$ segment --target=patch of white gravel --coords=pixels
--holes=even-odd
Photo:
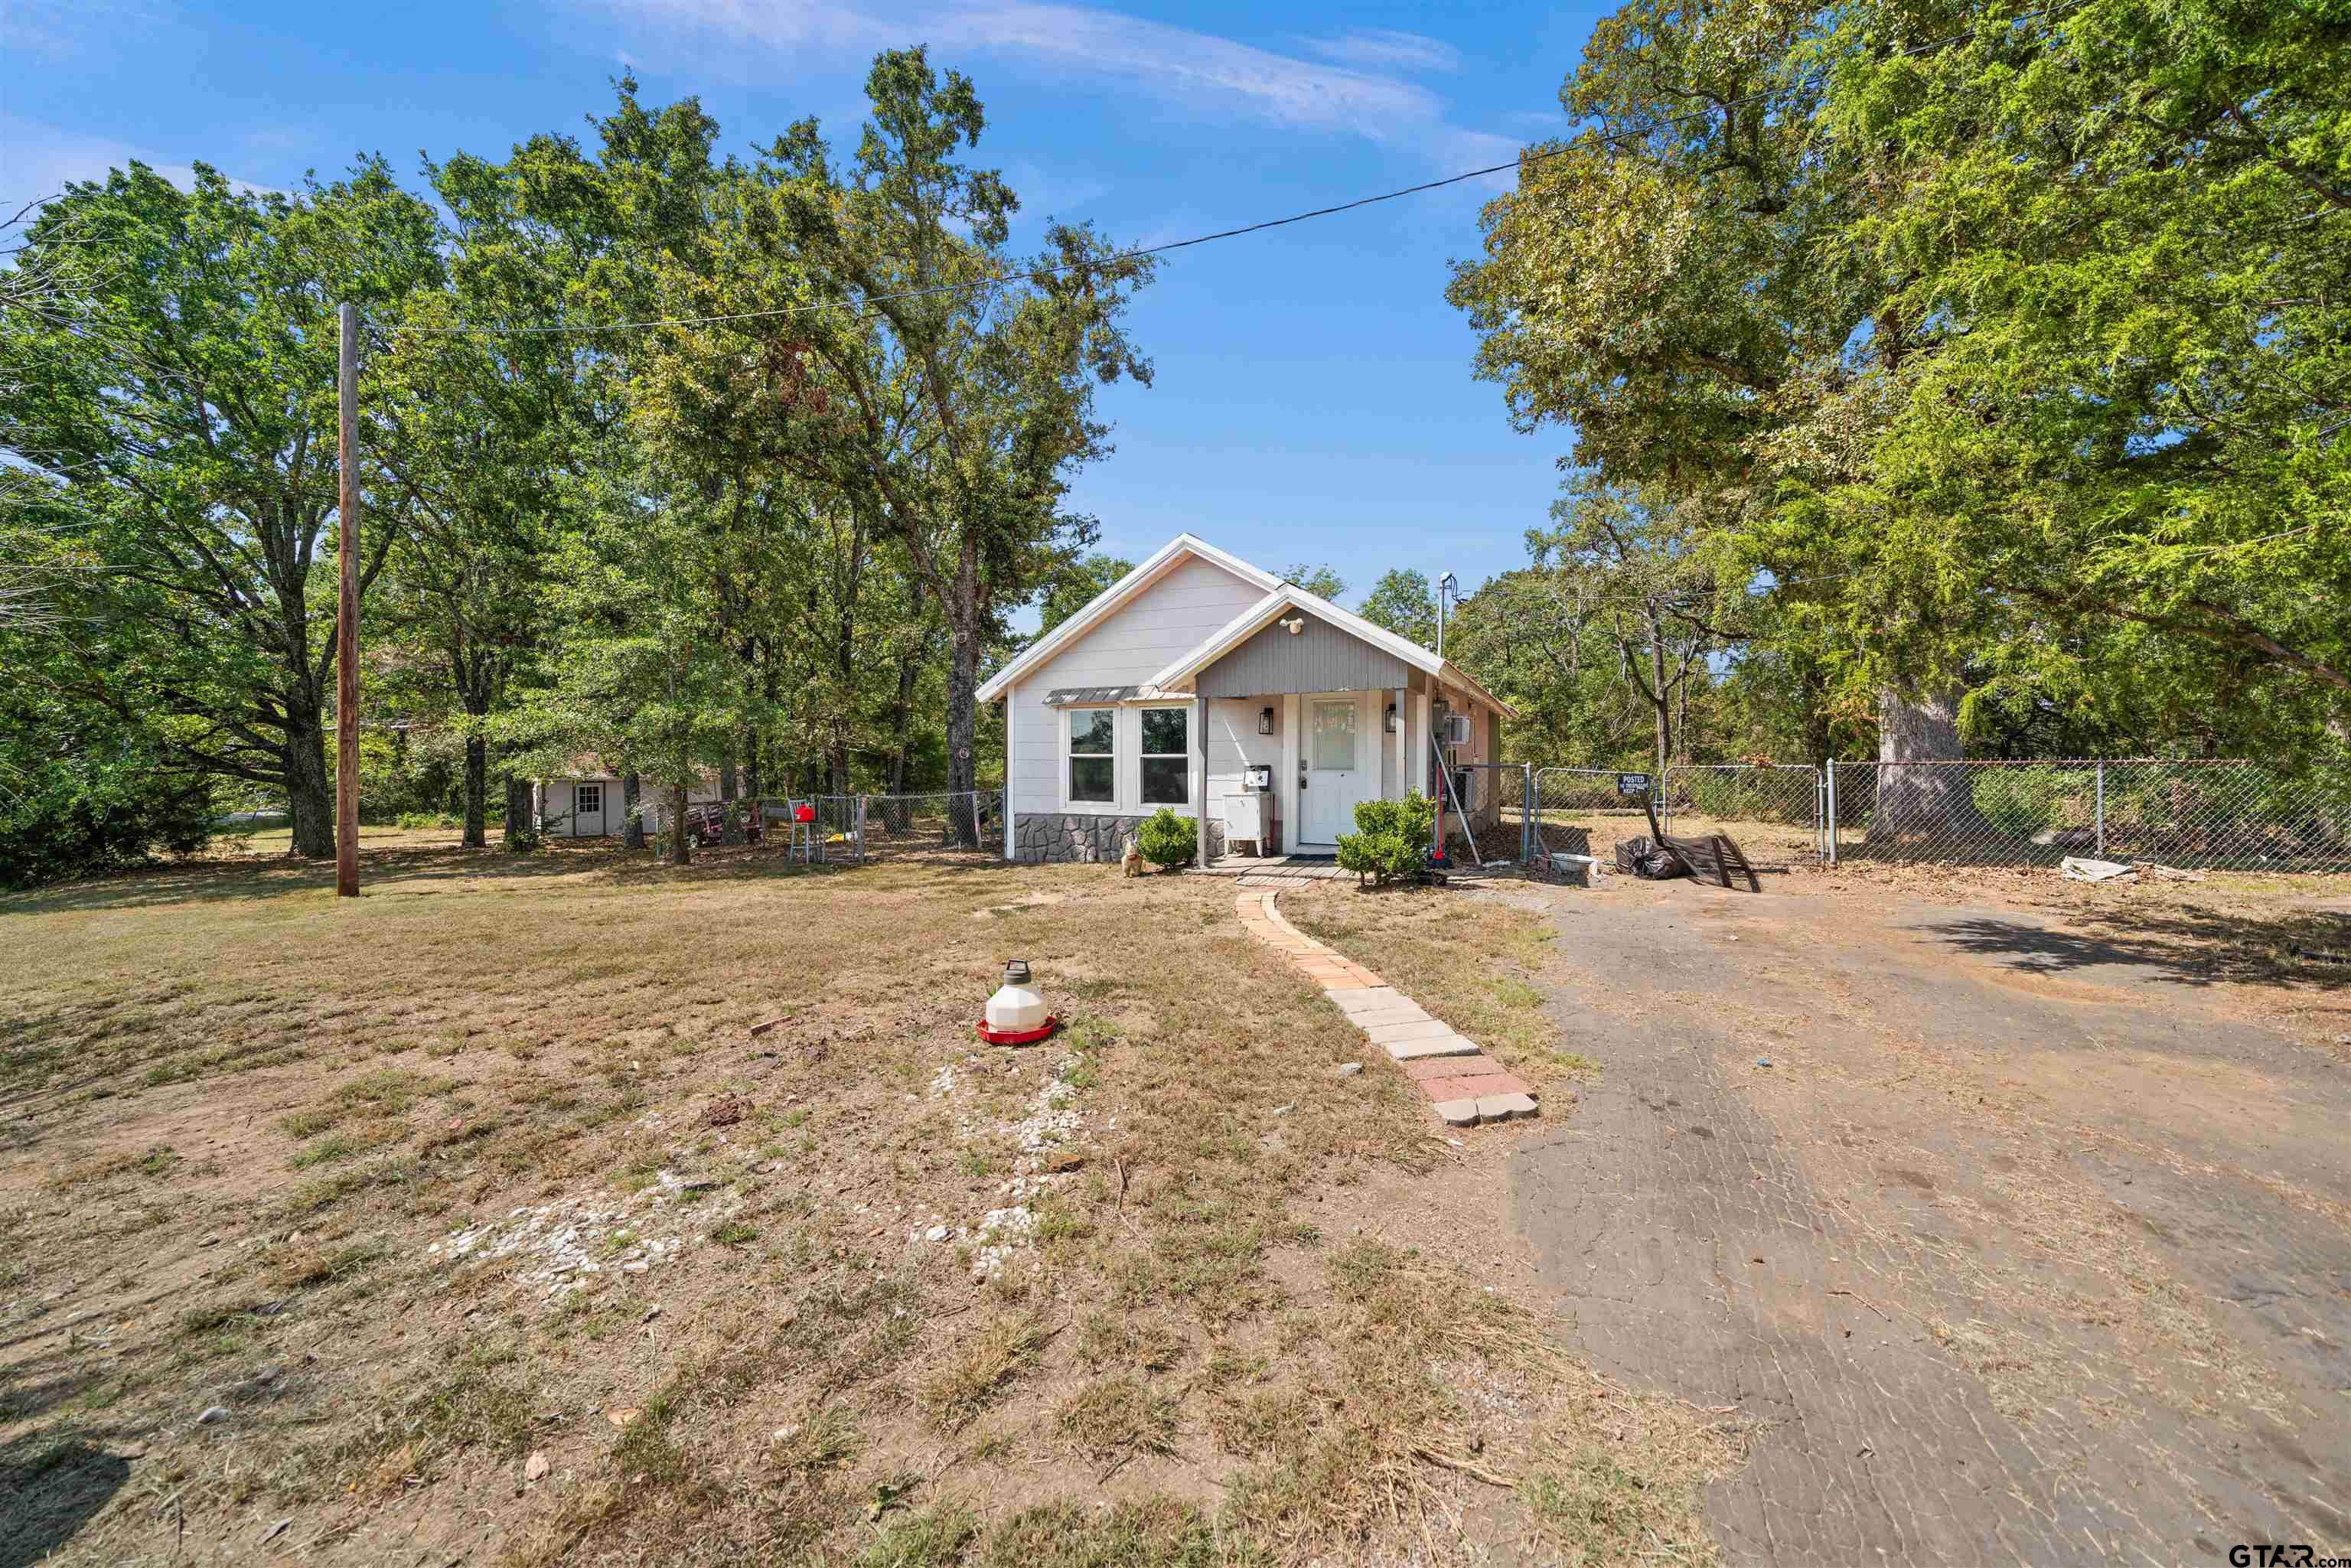
[[[517,1207],[503,1218],[454,1229],[424,1249],[424,1255],[459,1268],[519,1259],[516,1282],[538,1290],[549,1303],[559,1301],[606,1270],[640,1275],[675,1259],[687,1246],[704,1239],[708,1226],[738,1208],[741,1200],[726,1196],[695,1207],[690,1217],[676,1206],[688,1181],[672,1170],[657,1171],[655,1186],[617,1203],[602,1193],[561,1198],[545,1204]],[[629,1239],[615,1249],[611,1239],[625,1233]]]

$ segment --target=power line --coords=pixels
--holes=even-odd
[[[1634,142],[1665,131],[1766,99],[1824,86],[1829,75],[1823,73],[1720,101],[1710,108],[1659,120],[1642,129],[1585,141],[1570,141],[1543,152],[1522,152],[1511,160],[1301,212],[1147,246],[1136,247],[1099,259],[1023,268],[1029,276],[1104,267],[1334,215],[1515,170],[1593,146],[1628,151]],[[833,308],[830,303],[812,303],[746,311],[599,323],[505,324],[467,322],[451,326],[364,323],[381,333],[429,336],[597,334],[666,327],[702,326],[786,318]],[[1002,277],[992,277],[865,297],[867,308],[854,319],[870,319],[872,306],[985,287],[1008,281]],[[1886,59],[1911,58],[1975,37],[1971,30],[1894,51]],[[2009,27],[2074,8],[2087,0],[2067,0],[2010,18]],[[38,200],[25,206],[27,212],[42,204]]]
[[[1052,274],[1093,267],[1102,267],[1333,215],[1518,169],[1594,145],[1628,151],[1631,143],[1666,130],[1769,99],[1824,86],[1829,77],[1825,71],[1801,80],[1719,101],[1715,107],[1660,120],[1638,131],[1625,131],[1588,142],[1571,141],[1544,152],[1522,152],[1510,161],[1302,212],[1149,246],[1134,248],[1097,260],[1058,264],[1023,270]],[[587,334],[671,327],[714,325],[789,317],[832,308],[827,303],[814,303],[748,311],[597,324],[465,324],[443,326],[396,324],[378,328],[384,332],[439,336]],[[866,297],[867,306],[979,288],[1006,281],[995,277]],[[1895,51],[1888,60],[1922,55],[1975,37],[1970,31]],[[2087,0],[2067,0],[2010,18],[2009,27],[2073,9]],[[876,313],[868,308],[853,319],[865,319]]]
[[[1024,271],[1055,273],[1114,266],[1133,260],[1328,216],[1479,178],[1572,152],[1572,144],[1547,152],[1522,155],[1511,161],[1301,213],[1149,246],[1134,248],[1096,260],[1059,264]],[[706,325],[791,316],[831,308],[819,303],[705,316],[653,319],[602,324],[504,325],[464,324],[449,327],[398,324],[379,328],[385,332],[439,335],[590,333],[629,330],[657,327]],[[866,297],[869,305],[974,289],[1007,280],[991,277]]]

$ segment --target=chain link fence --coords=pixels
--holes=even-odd
[[[1616,841],[1649,831],[1643,793],[1621,793],[1620,783],[1635,776],[1609,768],[1541,768],[1531,770],[1529,819],[1531,857],[1538,863],[1547,863],[1550,855],[1562,853],[1611,857]]]
[[[2042,760],[1833,763],[1824,773],[1835,826],[1826,847],[1831,859],[2008,866],[2056,864],[2068,855],[2164,864],[2177,869],[2321,871],[2351,869],[2351,764],[2325,764],[2291,775],[2242,760]]]
[[[1670,835],[1699,837],[1719,834],[1732,839],[1752,864],[1809,862],[1825,856],[1823,771],[1806,765],[1761,764],[1675,764],[1667,769],[1658,790],[1659,822]]]
[[[877,854],[965,848],[975,837],[980,851],[1001,855],[1004,842],[1004,791],[987,791],[863,796],[864,852]]]
[[[1466,823],[1475,852],[1454,853],[1456,864],[1517,862],[1530,854],[1527,804],[1531,769],[1527,764],[1465,763],[1452,766],[1444,776],[1448,790],[1440,800],[1447,840],[1459,841]]]

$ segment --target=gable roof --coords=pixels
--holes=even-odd
[[[1468,691],[1506,716],[1516,718],[1515,711],[1452,663],[1405,637],[1291,584],[1279,582],[1271,591],[1207,639],[1160,671],[1148,685],[1162,693],[1192,682],[1203,671],[1290,611],[1303,611],[1445,683]]]
[[[1112,616],[1188,556],[1206,560],[1265,591],[1265,597],[1161,672],[1144,688],[1144,695],[1181,685],[1288,610],[1303,610],[1439,680],[1469,692],[1505,716],[1516,718],[1515,711],[1454,664],[1422,646],[1212,546],[1186,532],[1178,536],[1040,639],[977,689],[977,699],[987,703],[1001,697],[1026,672],[1039,666]]]
[[[1204,559],[1269,592],[1281,585],[1277,578],[1186,533],[1182,533],[1038,641],[978,688],[976,698],[982,703],[997,700],[1027,671],[1047,661],[1120,610],[1187,557]]]

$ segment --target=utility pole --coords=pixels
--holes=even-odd
[[[1439,774],[1430,849],[1432,856],[1443,852],[1445,802],[1449,786],[1450,761],[1431,734],[1432,754],[1437,758]],[[1458,577],[1448,570],[1437,581],[1437,653],[1441,665],[1444,658],[1446,608],[1447,593],[1458,593]]]
[[[337,663],[338,678],[337,863],[336,890],[339,897],[357,897],[360,892],[357,848],[359,831],[359,706],[358,638],[360,528],[358,413],[358,322],[354,307],[347,302],[339,306],[339,412],[340,528]]]

